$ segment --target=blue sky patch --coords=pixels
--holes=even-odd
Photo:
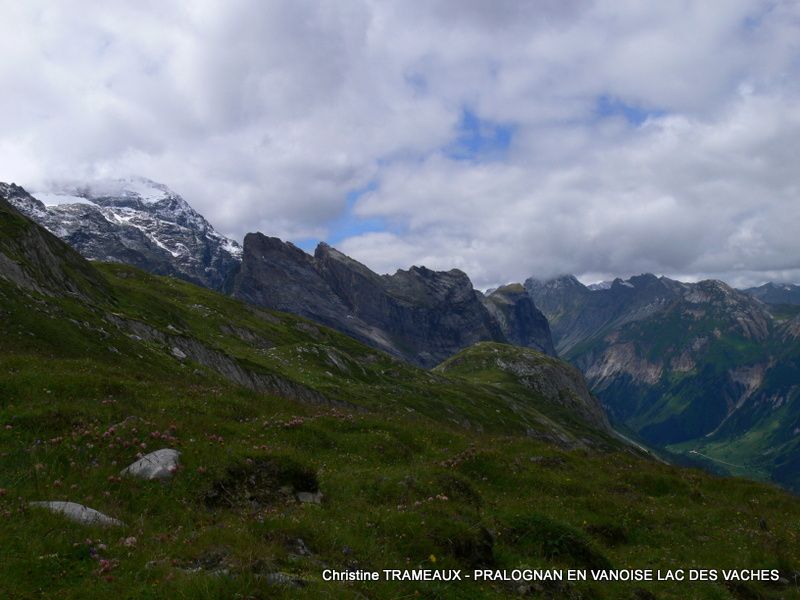
[[[465,108],[462,112],[458,126],[456,139],[444,148],[445,155],[454,160],[464,160],[477,161],[498,159],[503,158],[512,140],[515,130],[514,125],[501,123],[478,117],[473,111]]]
[[[355,204],[361,196],[377,189],[378,185],[377,181],[372,181],[365,186],[347,193],[345,212],[336,221],[332,223],[328,237],[326,241],[334,246],[347,238],[370,232],[385,231],[386,227],[384,220],[380,218],[365,218],[357,216],[354,212]]]
[[[628,104],[617,98],[607,95],[602,95],[597,98],[595,108],[595,113],[598,117],[603,118],[613,116],[622,116],[632,125],[638,126],[645,122],[648,118],[662,116],[666,113],[662,110],[649,110],[639,106]]]

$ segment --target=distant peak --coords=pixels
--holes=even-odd
[[[119,178],[98,179],[86,181],[70,180],[52,181],[34,193],[53,198],[54,203],[59,203],[56,197],[61,196],[69,198],[83,198],[89,200],[95,200],[103,198],[122,198],[132,200],[137,200],[145,204],[150,204],[169,199],[177,199],[181,197],[165,185],[141,176],[130,176]]]
[[[587,289],[573,274],[566,274],[547,279],[539,279],[532,277],[525,281],[525,287],[530,290],[544,289],[548,290],[565,289]]]
[[[518,283],[511,283],[498,287],[489,294],[522,294],[526,292],[522,284]]]
[[[327,243],[321,240],[318,244],[315,250],[314,255],[318,257],[327,255],[336,258],[345,259],[349,259],[349,257],[343,253]]]

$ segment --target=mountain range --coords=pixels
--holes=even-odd
[[[117,261],[91,261],[0,198],[0,510],[4,557],[0,564],[0,588],[8,597],[97,598],[120,597],[369,597],[506,598],[512,595],[552,598],[783,598],[791,595],[800,564],[796,525],[800,512],[797,498],[775,487],[737,478],[722,478],[660,462],[616,433],[577,367],[535,349],[480,340],[430,369],[422,369],[304,317],[251,304],[177,278],[156,275]],[[766,569],[774,581],[687,581],[677,582],[507,581],[326,581],[320,569],[377,571],[395,566],[412,569],[506,572],[517,570],[611,569],[618,565],[667,571],[681,565],[707,565],[716,569]],[[362,288],[401,313],[412,301],[431,311],[454,288],[466,311],[482,305],[508,331],[525,324],[529,300],[521,285],[502,288],[490,305],[470,292],[460,272],[431,277],[420,268]],[[133,475],[132,466],[150,461],[166,452],[175,461],[154,480]],[[325,260],[343,260],[324,256],[303,263],[324,281]],[[343,303],[361,284],[334,291]],[[685,295],[701,299],[703,287]]]
[[[606,288],[589,289],[571,275],[544,281],[529,279],[525,287],[549,320],[558,352],[582,370],[594,392],[600,397],[613,422],[631,432],[649,444],[718,471],[758,476],[798,489],[800,478],[800,311],[766,304],[752,294],[713,280],[685,283],[649,274],[616,280]]]
[[[311,256],[288,242],[256,233],[246,236],[243,248],[216,232],[211,225],[178,195],[162,185],[141,177],[87,184],[57,185],[54,191],[38,194],[51,204],[45,204],[19,186],[0,183],[0,196],[91,260],[129,264],[159,275],[173,275],[261,306],[305,316],[348,334],[359,340],[421,366],[431,367],[478,341],[511,342],[555,355],[547,321],[520,288],[504,288],[486,297],[474,288],[467,275],[460,271],[437,272],[419,266],[390,275],[379,275],[324,243]]]
[[[769,282],[761,286],[749,288],[742,290],[746,293],[768,304],[777,304],[800,305],[800,285]]]
[[[573,276],[506,285],[484,294],[474,289],[467,275],[456,269],[438,272],[419,266],[382,276],[323,242],[311,255],[290,243],[259,233],[247,234],[242,247],[220,235],[178,195],[162,185],[139,178],[91,184],[61,185],[41,196],[46,204],[15,185],[0,184],[0,196],[91,260],[130,264],[156,274],[167,274],[223,292],[255,306],[296,314],[337,330],[411,364],[429,369],[479,342],[509,343],[567,359],[581,370],[615,425],[642,443],[661,450],[668,459],[697,464],[713,470],[771,480],[800,490],[800,363],[798,286],[777,283],[740,291],[716,280],[686,283],[650,274],[585,286]]]

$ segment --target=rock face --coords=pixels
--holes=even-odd
[[[180,452],[173,449],[159,449],[144,456],[121,471],[121,475],[125,475],[147,480],[164,480],[169,479],[174,475],[180,464]]]
[[[43,508],[55,513],[63,514],[66,518],[77,523],[85,525],[116,526],[124,526],[122,522],[93,509],[77,503],[66,501],[38,501],[29,503],[29,506]]]
[[[36,198],[17,185],[0,184],[0,196],[6,199],[21,212],[47,229],[91,260],[127,263],[156,274],[175,276],[217,290],[222,289],[228,276],[238,265],[242,250],[237,244],[221,235],[181,197],[164,186],[143,178],[131,178],[87,184],[63,185],[50,192],[38,193]]]
[[[480,341],[488,340],[506,342],[512,335],[534,347],[552,352],[552,343],[544,321],[527,299],[501,296],[489,303],[474,289],[467,275],[458,270],[436,272],[423,267],[400,270],[392,275],[380,275],[324,243],[320,244],[312,257],[290,243],[259,234],[248,234],[245,239],[242,265],[235,277],[230,290],[234,296],[255,304],[304,316],[348,334],[361,341],[421,366],[431,367],[460,350]],[[494,314],[503,314],[497,304],[507,311],[508,317],[502,326]]]
[[[533,348],[555,357],[556,351],[553,345],[549,324],[546,317],[540,312],[521,284],[510,284],[493,290],[484,300],[484,304],[498,322],[508,342],[514,345]]]
[[[800,321],[794,310],[777,311],[751,296],[716,280],[684,283],[647,274],[591,290],[570,276],[548,281],[527,280],[526,290],[549,319],[557,349],[583,371],[593,391],[600,397],[613,421],[632,430],[649,443],[683,453],[710,445],[703,453],[721,452],[720,460],[734,449],[743,461],[786,482],[800,476],[800,450],[796,449],[800,403]],[[779,466],[794,463],[799,468]]]

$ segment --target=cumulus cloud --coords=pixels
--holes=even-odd
[[[800,7],[792,1],[622,3],[610,0],[378,2],[255,1],[22,3],[0,0],[5,33],[0,39],[0,178],[43,189],[49,180],[140,174],[171,185],[221,230],[239,239],[251,229],[295,240],[338,239],[340,248],[381,272],[420,263],[435,268],[462,267],[479,286],[571,271],[588,279],[650,271],[688,278],[716,276],[741,284],[773,279],[800,281],[798,178],[793,162],[800,149],[798,69],[800,62]],[[341,232],[336,227],[360,220],[366,225]]]

